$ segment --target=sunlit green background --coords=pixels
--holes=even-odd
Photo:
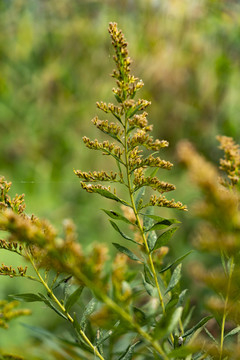
[[[191,205],[199,195],[191,187],[186,175],[176,161],[175,149],[179,139],[188,138],[209,159],[216,163],[219,156],[215,136],[221,134],[234,137],[237,142],[240,138],[240,6],[238,1],[190,0],[127,0],[123,1],[71,0],[0,0],[0,173],[12,182],[12,194],[25,193],[28,213],[47,218],[61,231],[61,224],[64,218],[73,218],[77,226],[80,242],[85,245],[95,241],[112,242],[117,236],[100,210],[104,207],[110,209],[113,205],[108,201],[82,191],[73,169],[96,170],[110,168],[109,159],[85,148],[81,139],[85,135],[91,138],[102,138],[90,121],[98,113],[95,104],[98,100],[113,101],[111,90],[115,83],[110,76],[113,67],[111,43],[107,29],[109,21],[116,21],[128,40],[130,54],[133,59],[133,74],[144,80],[145,86],[140,95],[152,102],[149,112],[149,121],[154,124],[154,136],[170,141],[170,147],[162,152],[162,157],[176,164],[171,173],[161,172],[162,179],[176,184],[175,199]],[[172,217],[176,216],[183,221],[181,233],[173,239],[171,256],[176,256],[190,246],[193,224],[190,213],[184,215],[173,211],[168,214]],[[0,329],[0,347],[4,348],[20,342],[29,340],[29,335],[16,321],[7,332]],[[6,298],[9,293],[32,291],[32,285],[23,280],[1,279],[0,292],[2,298]],[[34,316],[27,322],[52,328],[55,314],[41,316],[48,310],[34,306]],[[0,263],[15,264],[19,260],[1,251]]]

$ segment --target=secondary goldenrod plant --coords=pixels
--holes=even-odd
[[[110,23],[109,29],[115,53],[114,58],[117,69],[112,72],[118,86],[112,90],[118,104],[97,103],[98,108],[114,117],[115,122],[94,118],[93,123],[98,129],[112,138],[114,142],[93,140],[83,137],[85,145],[91,149],[102,151],[116,162],[116,172],[95,171],[87,172],[76,170],[76,174],[81,180],[81,185],[87,192],[96,193],[121,205],[122,210],[104,210],[116,232],[116,237],[121,236],[126,244],[113,243],[118,252],[110,270],[105,266],[107,249],[104,245],[93,245],[90,253],[85,253],[78,241],[73,222],[69,220],[64,221],[62,235],[58,233],[48,222],[26,214],[22,195],[12,199],[8,194],[10,186],[2,177],[0,181],[0,228],[5,234],[0,243],[2,249],[14,252],[28,260],[35,271],[35,276],[29,275],[27,267],[17,269],[3,265],[0,275],[14,277],[20,276],[41,283],[46,293],[30,293],[13,295],[14,299],[28,302],[37,301],[43,303],[70,324],[72,339],[56,339],[73,359],[87,359],[98,358],[102,360],[157,359],[199,359],[205,356],[197,347],[191,346],[193,336],[199,332],[210,317],[205,317],[191,328],[187,329],[191,314],[185,306],[185,297],[187,290],[180,287],[181,271],[181,262],[189,253],[183,255],[173,262],[163,265],[163,259],[168,251],[167,245],[172,236],[178,228],[179,221],[173,218],[167,219],[153,213],[153,209],[165,207],[182,210],[187,210],[182,203],[167,199],[163,194],[174,190],[175,186],[158,179],[156,175],[158,170],[170,170],[173,164],[158,157],[158,152],[168,145],[167,141],[154,140],[150,133],[153,127],[148,124],[146,109],[151,103],[142,99],[134,99],[144,83],[130,74],[131,60],[128,55],[127,44],[122,33],[115,23]],[[107,184],[121,185],[125,190],[126,198],[117,194],[117,190]],[[123,223],[128,224],[132,235],[126,234],[122,228]],[[155,191],[155,195],[149,194],[149,190]]]
[[[218,336],[213,336],[211,332],[206,328],[206,332],[209,337],[209,341],[205,341],[203,348],[205,352],[211,355],[211,359],[240,359],[240,348],[238,343],[232,340],[236,337],[240,330],[240,320],[239,303],[240,295],[239,278],[240,272],[239,268],[240,262],[240,240],[239,236],[240,228],[240,213],[239,209],[240,199],[240,146],[234,143],[233,139],[225,136],[217,136],[220,143],[220,148],[224,150],[224,159],[220,159],[220,169],[224,171],[226,176],[221,176],[215,167],[198,154],[191,144],[186,142],[182,142],[179,147],[179,157],[185,163],[189,170],[192,179],[202,191],[203,195],[202,202],[197,204],[196,209],[196,213],[203,220],[196,232],[195,243],[198,249],[212,255],[212,266],[208,266],[207,270],[202,264],[195,264],[192,268],[192,273],[196,279],[201,281],[214,292],[214,295],[206,297],[206,307],[213,315],[216,321],[214,325],[214,334],[219,326],[219,332]],[[201,342],[200,337],[197,342]]]
[[[4,328],[6,329],[10,326],[8,325],[9,321],[20,316],[25,315],[30,315],[31,311],[27,309],[16,309],[16,308],[19,304],[19,302],[14,300],[15,301],[12,301],[0,300],[0,328]],[[13,271],[12,267],[2,266],[0,269],[1,273],[5,273],[8,272],[10,276],[11,275]],[[19,272],[21,271],[20,269]]]

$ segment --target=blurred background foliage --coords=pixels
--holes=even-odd
[[[145,85],[140,96],[152,102],[149,112],[149,122],[154,124],[154,136],[170,141],[170,147],[162,152],[162,158],[175,162],[174,170],[158,175],[177,185],[174,197],[190,206],[200,196],[191,185],[185,173],[176,162],[175,151],[179,139],[187,138],[209,159],[217,164],[220,153],[217,148],[216,134],[222,134],[233,137],[238,143],[240,138],[239,116],[240,108],[240,6],[238,1],[210,0],[104,0],[0,0],[0,173],[13,183],[12,193],[26,193],[27,213],[48,218],[60,230],[62,220],[67,217],[73,218],[77,226],[80,240],[84,245],[94,241],[112,242],[115,235],[99,208],[111,208],[112,204],[94,195],[90,195],[81,190],[79,181],[73,173],[73,169],[90,170],[110,169],[109,159],[86,149],[81,139],[85,135],[93,139],[100,135],[90,121],[98,112],[95,106],[95,101],[113,102],[111,90],[115,83],[110,76],[113,68],[111,43],[107,30],[109,21],[116,21],[128,40],[130,53],[133,60],[133,73],[144,81]],[[195,220],[188,214],[172,213],[168,216],[182,218],[183,222],[182,229],[172,246],[172,257],[189,247]],[[3,298],[10,292],[20,292],[18,288],[31,286],[1,278],[1,294]],[[1,252],[1,261],[8,264],[16,260]]]

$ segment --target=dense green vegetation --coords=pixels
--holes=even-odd
[[[232,136],[238,143],[240,138],[239,115],[239,84],[240,72],[239,61],[240,7],[237,2],[213,1],[159,1],[115,2],[54,0],[46,1],[1,1],[0,43],[1,63],[0,88],[0,124],[1,148],[0,155],[1,173],[12,182],[12,194],[25,192],[28,214],[34,213],[42,218],[48,218],[59,230],[63,218],[72,218],[76,225],[79,238],[84,248],[91,242],[116,242],[116,234],[101,212],[95,209],[110,208],[106,199],[99,201],[98,196],[90,196],[82,191],[72,169],[97,170],[112,170],[108,158],[87,150],[81,139],[85,134],[92,139],[99,136],[90,121],[95,115],[95,100],[112,102],[112,79],[106,75],[112,73],[112,51],[106,31],[109,21],[117,21],[128,39],[130,52],[134,61],[132,67],[135,73],[144,80],[145,86],[141,91],[141,97],[152,101],[148,116],[154,125],[154,136],[171,142],[168,150],[162,150],[164,159],[174,162],[175,166],[171,172],[161,174],[161,180],[172,182],[178,186],[173,196],[189,206],[201,197],[199,190],[194,187],[176,157],[176,150],[179,140],[186,138],[192,142],[204,156],[217,165],[219,156],[216,134]],[[169,263],[192,248],[191,240],[195,235],[198,222],[192,211],[181,214],[164,208],[159,216],[176,217],[183,222],[176,241],[169,242],[171,250],[166,257]],[[12,280],[3,279],[3,299],[10,293],[28,292],[28,285]],[[17,256],[13,257],[2,252],[1,263],[18,264]],[[218,264],[218,258],[203,254],[202,262]],[[189,283],[189,272],[193,271],[191,265],[186,265],[182,283]],[[201,290],[192,283],[193,294],[191,302],[195,302]],[[46,315],[45,326],[61,331],[60,323],[48,323]],[[203,310],[203,302],[197,305],[195,319]],[[10,335],[3,336],[2,348]],[[201,254],[192,254],[192,261]],[[113,254],[115,249],[109,245]],[[180,160],[187,164],[186,159]]]
[[[88,131],[89,137],[95,137],[94,129],[89,124],[95,113],[94,104],[99,99],[111,100],[110,90],[113,85],[112,80],[106,76],[111,72],[110,49],[105,30],[109,21],[117,21],[125,31],[134,60],[133,69],[145,82],[143,96],[152,101],[150,115],[156,135],[169,141],[171,145],[169,150],[173,155],[178,140],[184,138],[192,139],[206,155],[216,161],[216,134],[224,134],[238,139],[240,135],[238,114],[239,110],[238,92],[239,84],[239,4],[222,1],[181,2],[175,1],[124,1],[120,3],[113,1],[28,1],[1,1],[1,77],[0,86],[1,100],[0,107],[1,141],[0,161],[2,173],[13,180],[14,191],[26,194],[31,211],[56,219],[66,214],[81,221],[82,235],[91,228],[80,207],[90,208],[89,202],[79,189],[78,184],[72,173],[72,169],[79,165],[96,166],[101,170],[103,160],[97,157],[92,159],[80,139]],[[96,226],[96,233],[90,234],[93,239],[99,231]]]

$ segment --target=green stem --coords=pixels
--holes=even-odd
[[[227,287],[227,291],[225,300],[224,305],[224,310],[221,327],[221,331],[220,348],[220,353],[219,360],[222,360],[223,350],[224,339],[225,325],[227,314],[227,309],[229,297],[230,288],[231,284],[232,276],[234,267],[233,256],[231,259],[230,265],[228,282]]]
[[[160,288],[152,258],[151,252],[149,248],[145,234],[136,208],[133,196],[133,190],[131,184],[131,180],[129,166],[128,154],[127,135],[127,116],[125,119],[125,129],[124,127],[125,133],[125,159],[126,165],[127,179],[129,191],[132,207],[133,210],[135,215],[138,228],[142,237],[146,252],[148,256],[150,267],[151,270],[153,275],[155,284],[157,289],[159,300],[164,315],[165,313],[165,307],[162,294]]]
[[[33,259],[31,255],[26,251],[28,257],[40,281],[43,285],[47,291],[47,293],[51,296],[52,300],[56,303],[72,324],[74,323],[74,319],[71,316],[67,311],[64,306],[58,299],[54,294],[42,277],[38,269],[35,264]],[[99,353],[98,349],[94,346],[84,332],[80,329],[79,332],[82,337],[84,340],[89,346],[93,351],[94,353],[100,360],[104,360],[103,356]]]
[[[143,241],[148,257],[150,265],[150,268],[153,274],[155,283],[157,290],[163,314],[165,314],[165,306],[163,300],[163,296],[162,296],[157,277],[150,250],[147,241],[140,219],[136,208],[133,196],[133,191],[131,183],[131,179],[129,166],[128,151],[128,143],[127,145],[128,136],[127,129],[128,119],[125,113],[124,137],[125,141],[124,145],[125,149],[125,164],[127,176],[127,182],[132,208],[134,212],[136,220],[137,225],[141,234]],[[168,358],[156,340],[154,342],[150,335],[144,331],[142,329],[138,324],[132,322],[132,318],[125,312],[120,315],[133,325],[137,332],[150,342],[155,349],[162,355],[164,359]],[[120,314],[123,310],[120,308],[116,310],[115,303],[107,304]],[[104,302],[106,303],[106,298]]]

